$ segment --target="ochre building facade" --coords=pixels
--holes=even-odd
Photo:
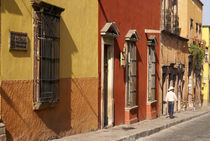
[[[97,35],[98,31],[97,27],[98,23],[97,15],[98,5],[96,0],[89,2],[85,0],[81,1],[74,0],[70,1],[55,1],[45,0],[48,4],[25,0],[21,1],[17,0],[2,0],[1,4],[1,53],[0,58],[1,62],[0,66],[1,92],[1,117],[6,127],[8,140],[45,140],[57,137],[94,130],[98,128],[98,97],[97,93],[98,75],[98,66],[97,62],[98,52],[97,43],[98,45],[98,39]],[[36,34],[34,30],[35,24],[34,13],[35,9],[33,7],[35,3],[38,10],[38,6],[45,8],[48,13],[42,15],[47,15],[54,20],[59,21],[60,26],[60,47],[59,60],[60,64],[59,71],[59,103],[54,107],[34,110],[34,82],[35,84],[34,73],[36,70],[34,67],[35,38]],[[11,32],[22,33],[27,34],[27,50],[17,50],[11,49]],[[60,16],[50,16],[48,8],[52,8],[52,11],[63,11]],[[43,39],[47,37],[43,32]],[[49,80],[39,80],[44,82],[43,84]],[[54,38],[48,37],[49,40],[54,40]],[[52,105],[49,100],[48,104]],[[55,60],[59,58],[51,58]],[[45,57],[46,61],[49,58]],[[53,82],[58,80],[51,80]],[[42,38],[39,39],[41,42]]]

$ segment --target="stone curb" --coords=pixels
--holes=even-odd
[[[176,121],[163,125],[159,126],[160,127],[155,127],[155,128],[144,131],[142,131],[138,133],[133,134],[128,136],[122,137],[121,139],[117,140],[112,140],[115,141],[135,141],[140,138],[143,137],[145,137],[151,135],[160,131],[164,129],[167,129],[168,128],[184,122],[187,121],[200,117],[209,113],[210,113],[210,111],[206,112],[196,115]]]

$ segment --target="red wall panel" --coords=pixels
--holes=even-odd
[[[115,22],[120,32],[120,36],[116,39],[115,44],[115,50],[114,84],[114,90],[115,112],[115,125],[124,124],[125,94],[125,72],[124,68],[120,67],[120,53],[123,49],[125,41],[125,36],[130,29],[136,29],[140,38],[140,39],[137,43],[137,70],[138,68],[137,77],[137,102],[139,107],[138,114],[139,120],[144,120],[146,117],[147,90],[147,39],[146,35],[144,31],[145,29],[149,29],[160,30],[160,1],[154,0],[131,0],[133,1],[127,0],[99,0],[99,20],[98,35],[99,39],[98,43],[99,51],[99,55],[98,59],[99,65],[98,67],[99,71],[99,87],[100,85],[101,63],[101,40],[100,31],[104,25],[108,22]],[[159,57],[159,42],[157,47],[156,48],[158,59]],[[155,34],[158,40],[159,41],[159,34]],[[100,86],[99,88],[99,102],[100,100]],[[157,62],[157,68],[159,71],[159,66]],[[159,91],[157,88],[157,92]],[[99,122],[100,124],[100,117]],[[158,92],[157,95],[158,98]],[[100,102],[99,105],[100,108]]]

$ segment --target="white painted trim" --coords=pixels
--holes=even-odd
[[[125,55],[126,53],[126,57],[124,58],[126,58],[125,62],[126,60],[125,71],[125,109],[127,106],[127,91],[128,83],[126,82],[128,82],[127,78],[128,80],[127,71],[128,71],[127,68],[127,64],[128,50],[128,44],[126,41],[124,44],[125,51],[126,49]]]
[[[159,30],[147,29],[145,29],[145,33],[159,33],[160,35],[161,31]]]
[[[136,106],[130,107],[126,107],[125,109],[126,111],[130,111],[130,110],[138,108],[137,104]]]
[[[108,110],[107,114],[108,118],[108,125],[106,126],[110,127],[113,126],[114,122],[114,37],[112,36],[102,36],[101,41],[102,41],[101,44],[102,49],[101,50],[101,69],[101,128],[105,127],[104,126],[104,51],[105,45],[108,45],[110,50],[110,60],[108,60],[108,68],[111,68],[108,71],[108,105],[111,105],[111,107],[108,106],[107,110]]]
[[[113,46],[111,46],[109,47],[110,51],[110,55],[111,59],[108,60],[108,68],[111,68],[108,70],[108,126],[113,126],[114,122],[114,94],[113,96],[114,88],[114,43],[113,41]],[[109,107],[109,106],[111,103],[111,107]]]
[[[147,101],[146,99],[148,105],[149,100],[148,102],[148,99],[149,92],[148,89],[149,91],[148,87],[149,81],[148,75],[149,77],[148,73],[149,75],[149,47],[147,47],[147,64],[146,62],[147,66]]]
[[[127,41],[131,41],[136,42],[140,39],[136,30],[134,29],[130,30],[129,30],[125,37],[126,42]],[[134,35],[134,38],[131,37]]]
[[[147,47],[147,104],[149,104],[153,103],[157,101],[157,97],[154,98],[156,99],[154,100],[150,101],[148,100],[149,90],[149,86],[148,88],[149,84],[149,49],[153,47]],[[157,91],[156,82],[155,85],[155,90],[156,88],[155,93],[155,97],[156,96],[156,89]],[[155,75],[156,73],[156,64],[155,66]],[[155,77],[155,81],[156,81],[156,75]],[[155,52],[156,54],[156,50],[154,50]],[[155,60],[157,61],[156,57]]]
[[[157,101],[158,100],[154,100],[152,101],[148,101],[147,104],[151,105],[152,103],[156,103]]]
[[[101,30],[100,33],[103,37],[105,34],[105,36],[109,35],[110,37],[110,35],[114,37],[118,37],[120,35],[119,30],[117,27],[115,22],[108,22],[108,24],[107,22]],[[112,32],[109,32],[110,28]]]
[[[103,93],[104,89],[104,41],[102,36],[101,41],[101,128],[105,127],[104,126],[104,100],[103,102],[104,97]]]

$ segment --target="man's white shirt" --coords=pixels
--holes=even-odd
[[[177,101],[177,97],[175,93],[171,91],[169,91],[168,93],[167,91],[166,98],[166,102],[169,101],[170,102]]]

